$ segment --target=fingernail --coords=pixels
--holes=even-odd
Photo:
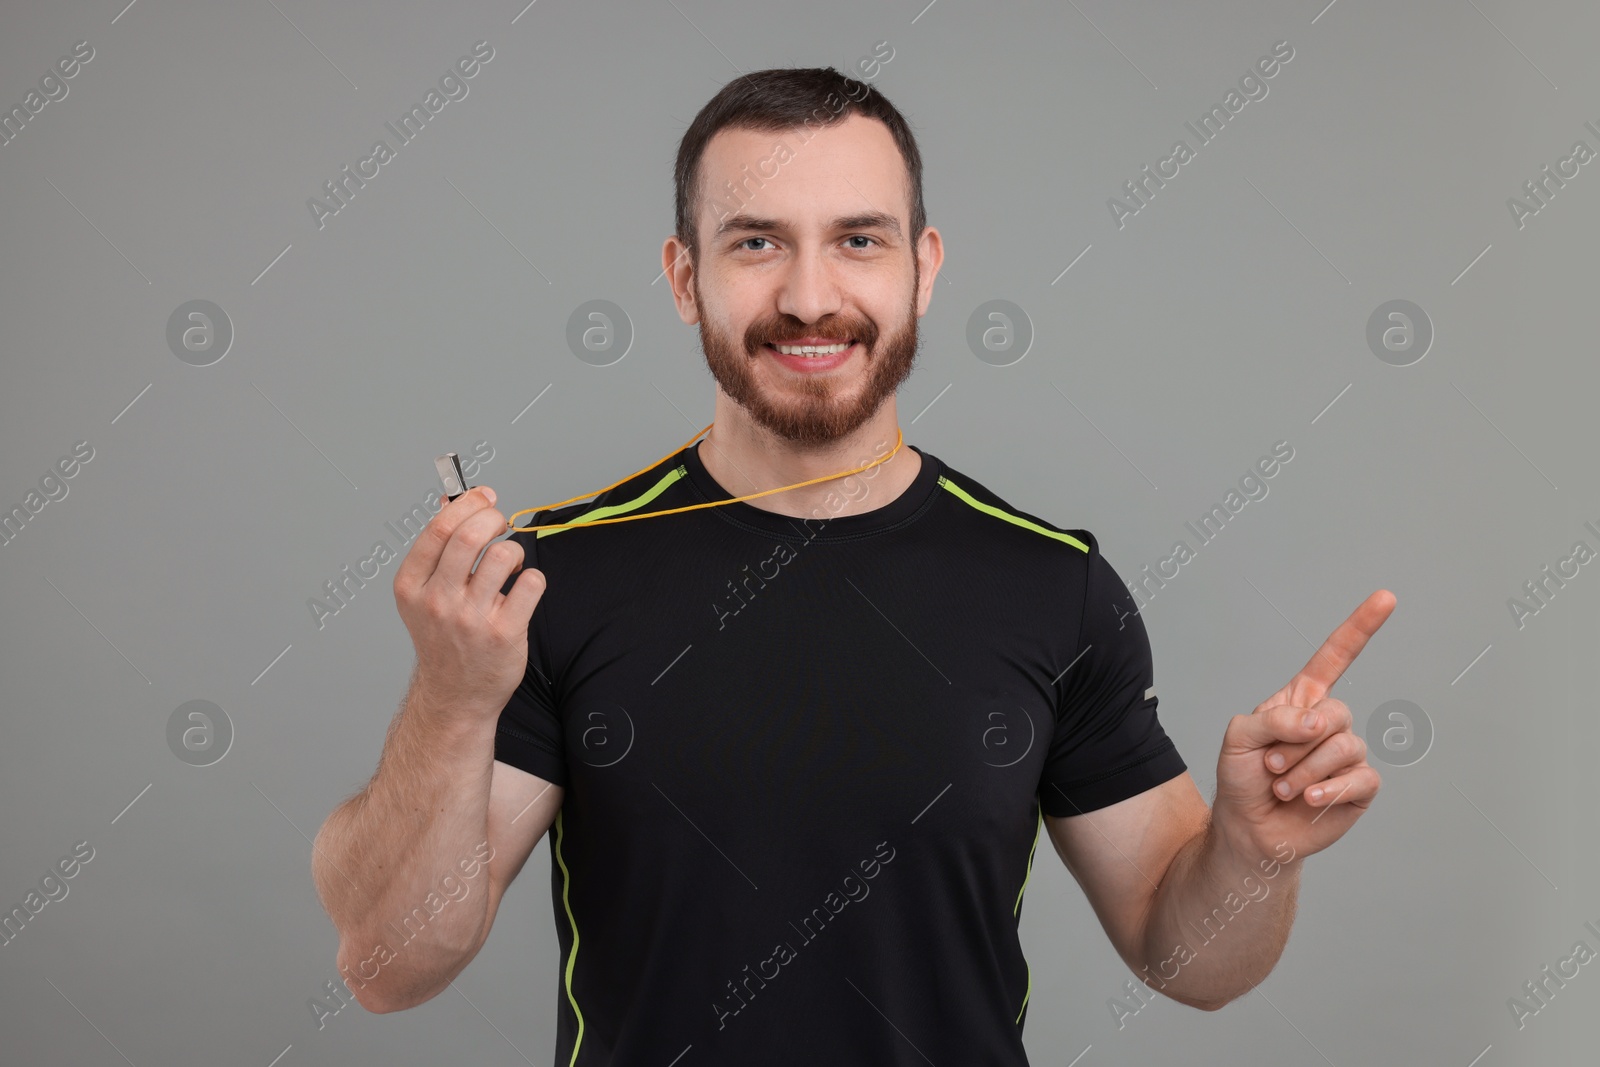
[[[1314,802],[1320,800],[1323,794],[1323,790],[1319,787],[1311,789],[1308,793],[1309,800]]]
[[[495,492],[490,488],[486,486],[483,489],[483,494],[491,505],[495,503],[497,498]]]
[[[1287,797],[1290,791],[1290,784],[1286,781],[1279,781],[1275,787],[1275,791],[1282,796]]]
[[[1318,716],[1315,711],[1307,711],[1302,718],[1302,725],[1307,728],[1315,727]]]
[[[1285,761],[1284,757],[1278,753],[1274,753],[1269,757],[1268,762],[1271,767],[1275,769],[1282,769],[1284,765]]]

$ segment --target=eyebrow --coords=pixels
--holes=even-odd
[[[837,230],[877,229],[889,232],[898,238],[902,236],[898,221],[893,215],[874,211],[852,215],[835,217],[831,222],[831,228]],[[713,239],[719,239],[729,233],[757,230],[781,230],[786,228],[786,224],[776,219],[737,213],[724,219],[717,229]]]

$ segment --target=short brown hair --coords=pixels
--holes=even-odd
[[[746,74],[726,84],[697,114],[680,141],[675,166],[675,221],[677,237],[687,246],[692,261],[698,258],[698,238],[695,214],[698,203],[700,162],[706,146],[715,134],[727,128],[761,131],[775,131],[832,126],[855,114],[882,121],[891,133],[906,166],[909,187],[911,243],[916,243],[926,225],[922,191],[922,159],[909,124],[890,101],[866,83],[847,77],[831,67],[819,68],[776,68]]]

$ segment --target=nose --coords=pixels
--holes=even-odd
[[[777,309],[808,324],[830,315],[837,314],[842,307],[842,292],[823,251],[809,250],[798,253],[791,262],[779,286],[777,297]]]

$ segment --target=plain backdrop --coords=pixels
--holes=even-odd
[[[1223,727],[1279,688],[1367,594],[1393,589],[1397,610],[1337,689],[1363,731],[1387,702],[1406,700],[1428,750],[1372,748],[1384,784],[1374,807],[1341,842],[1306,863],[1297,921],[1281,962],[1260,987],[1214,1015],[1160,1000],[1119,1024],[1109,1004],[1129,978],[1067,870],[1042,840],[1021,920],[1034,985],[1025,1039],[1034,1064],[1579,1064],[1595,1059],[1600,965],[1588,964],[1520,1027],[1507,1002],[1600,927],[1593,810],[1599,562],[1531,601],[1523,587],[1600,537],[1593,425],[1600,162],[1589,162],[1520,222],[1507,202],[1583,142],[1600,151],[1599,13],[1581,2],[1011,3],[740,4],[687,0],[616,3],[215,3],[114,0],[0,8],[0,108],[23,103],[79,40],[94,54],[0,151],[0,511],[20,506],[79,441],[94,453],[0,550],[0,909],[17,906],[80,840],[94,856],[0,953],[0,1062],[47,1064],[549,1064],[560,975],[543,842],[506,898],[490,941],[450,991],[406,1013],[375,1017],[355,1005],[318,1024],[309,1002],[335,974],[335,936],[309,878],[310,839],[330,809],[370,775],[413,658],[392,598],[393,563],[320,625],[309,603],[433,488],[432,457],[488,443],[482,473],[509,512],[591,491],[656,460],[711,419],[712,380],[659,275],[677,140],[705,100],[743,70],[855,64],[893,49],[871,79],[912,121],[926,161],[925,204],[948,252],[899,409],[906,437],[1032,513],[1097,534],[1108,560],[1129,580],[1186,540],[1196,554],[1145,606],[1164,721],[1209,801]],[[482,40],[494,57],[338,214],[318,222],[307,205]],[[234,335],[225,356],[201,367],[168,344],[169,320],[196,299],[222,309]],[[175,711],[197,699],[222,708],[233,734],[222,759],[196,767],[168,737]],[[622,309],[632,343],[605,367],[568,346],[568,319],[594,299]],[[1203,547],[1188,528],[1282,440],[1294,457]],[[1204,146],[1188,129],[1282,40],[1294,57]],[[968,345],[969,322],[994,299],[1020,308],[1032,344],[1009,365]],[[1368,320],[1396,299],[1422,310],[1433,337],[1421,359],[1368,344]],[[1195,157],[1120,226],[1108,202],[1183,138]]]

